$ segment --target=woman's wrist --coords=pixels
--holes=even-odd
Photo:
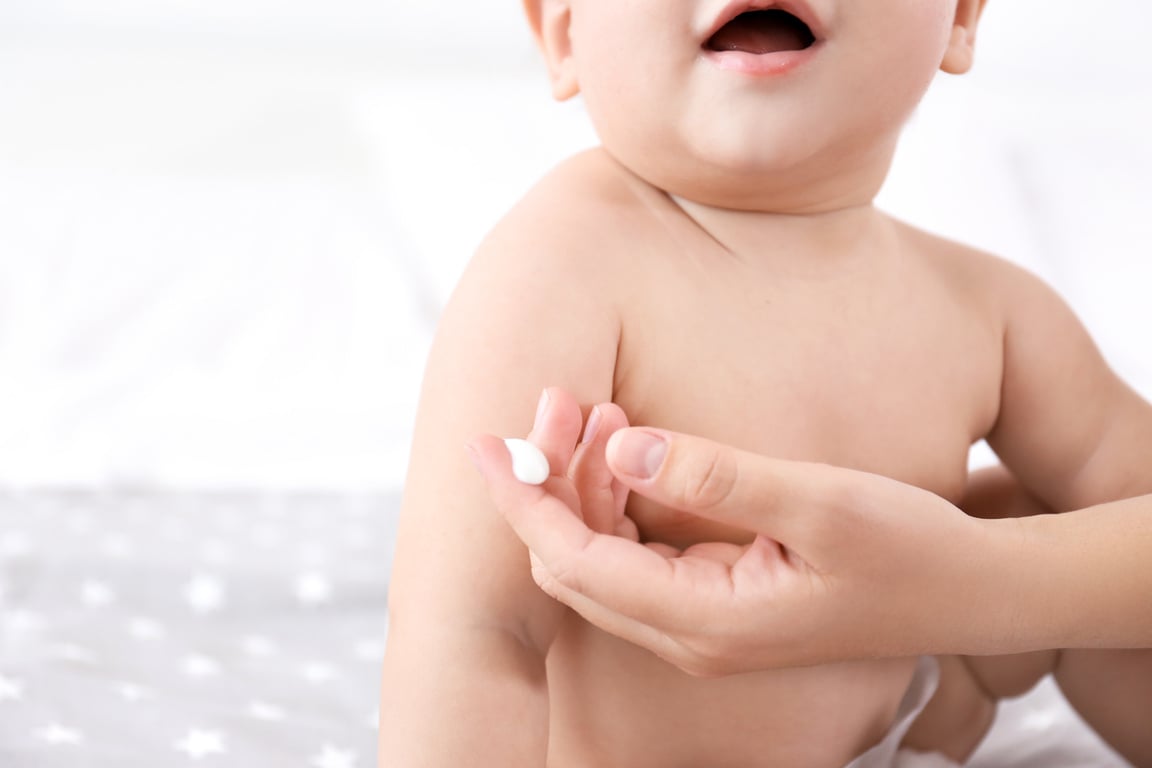
[[[1022,651],[1058,648],[1152,647],[1152,579],[1146,562],[1152,554],[1152,495],[1105,504],[1073,512],[1010,519],[978,521],[986,527],[991,551],[981,564],[984,599],[991,601],[989,636],[1002,639],[1002,647],[988,652]]]
[[[984,546],[978,556],[974,556],[975,589],[980,605],[968,629],[974,634],[975,651],[965,651],[971,655],[1015,653],[1062,647],[1069,630],[1059,613],[1052,610],[1057,599],[1052,588],[1058,588],[1051,578],[1050,551],[1044,542],[1052,535],[1040,516],[976,520],[984,536]]]

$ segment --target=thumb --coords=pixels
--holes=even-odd
[[[808,551],[822,539],[837,512],[854,496],[851,486],[857,473],[820,464],[774,459],[697,437],[664,430],[634,427],[620,430],[611,436],[606,449],[608,465],[616,477],[632,490],[662,505],[767,536],[804,556],[817,553]]]

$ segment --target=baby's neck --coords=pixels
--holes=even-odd
[[[712,239],[727,251],[741,257],[756,259],[770,255],[802,256],[806,254],[821,254],[821,262],[856,257],[874,248],[879,239],[890,235],[892,222],[869,202],[815,213],[787,213],[735,210],[709,206],[670,194],[670,199]]]

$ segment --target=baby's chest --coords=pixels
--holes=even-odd
[[[732,303],[725,311],[671,312],[651,311],[624,331],[618,364],[615,398],[634,422],[696,434],[775,457],[834,464],[891,476],[956,500],[965,485],[969,446],[989,430],[998,408],[1000,343],[994,332],[954,308],[858,316],[850,311],[842,314],[784,313]],[[629,511],[650,537],[672,539],[674,544],[716,533],[697,521],[633,498]]]

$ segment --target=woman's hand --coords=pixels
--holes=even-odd
[[[636,525],[624,513],[629,490],[613,476],[605,461],[605,446],[612,434],[629,425],[624,412],[613,403],[600,404],[592,409],[585,425],[579,404],[570,393],[559,387],[551,387],[544,392],[539,403],[533,429],[527,439],[543,452],[549,466],[549,476],[541,485],[522,485],[519,498],[521,502],[545,498],[566,508],[570,516],[580,520],[592,531],[617,535],[634,541],[638,540]],[[479,468],[480,456],[475,447],[482,446],[490,451],[496,438],[483,438],[473,448],[473,457]],[[507,461],[508,478],[520,485],[511,474],[511,463]]]
[[[500,439],[485,435],[470,443],[478,467],[485,476],[493,500],[531,552],[533,576],[541,588],[601,628],[651,650],[690,673],[707,676],[852,659],[939,653],[1005,652],[1012,650],[1013,613],[1012,582],[999,576],[996,565],[1012,561],[1010,534],[1014,521],[980,521],[932,493],[881,476],[819,464],[777,460],[723,446],[704,439],[651,428],[625,428],[622,412],[612,418],[611,437],[600,431],[591,442],[577,447],[572,429],[560,436],[552,426],[571,422],[573,404],[552,390],[552,409],[543,409],[529,438],[547,452],[553,473],[565,479],[539,487],[522,484],[513,477],[506,449]],[[680,550],[661,544],[641,544],[621,513],[627,489],[665,505],[754,532],[752,544],[702,543]],[[609,470],[620,488],[612,493],[613,523],[605,526],[601,514],[587,515],[575,466],[600,477],[593,485],[603,488]]]

